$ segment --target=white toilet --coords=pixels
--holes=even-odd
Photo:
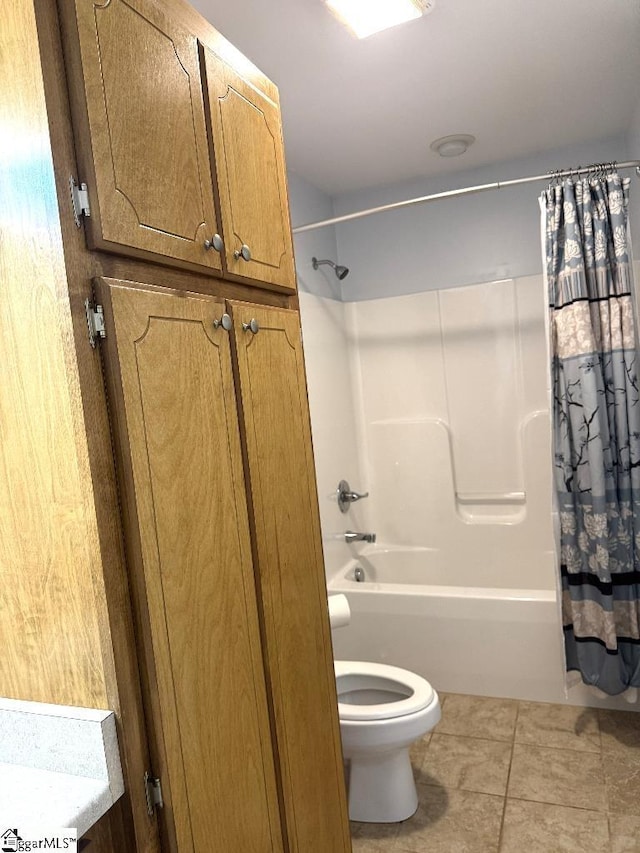
[[[366,822],[397,822],[409,818],[417,810],[418,800],[409,754],[410,746],[435,726],[442,717],[437,693],[425,679],[407,670],[385,664],[353,661],[335,661],[339,714],[344,758],[348,765],[348,795],[350,820]]]

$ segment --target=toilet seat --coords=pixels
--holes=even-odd
[[[432,702],[436,694],[429,682],[411,671],[385,664],[355,661],[335,661],[334,665],[338,694],[339,717],[341,721],[369,721],[390,719],[406,716],[422,710]],[[341,696],[356,698],[359,693],[365,702],[361,704],[343,700]]]

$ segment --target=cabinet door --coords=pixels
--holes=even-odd
[[[225,261],[228,272],[244,277],[294,290],[296,285],[279,106],[249,83],[208,48],[201,45],[212,136],[212,156],[215,160],[219,206],[225,240]],[[239,253],[244,245],[250,250],[250,260],[244,259]]]
[[[326,590],[299,320],[297,312],[233,303],[234,337],[237,355],[255,537],[255,547],[266,648],[290,848],[301,853],[340,853],[351,850],[344,786],[344,779]],[[253,319],[259,324],[257,334],[242,328]]]
[[[153,253],[176,265],[195,265],[221,271],[220,253],[204,245],[217,232],[199,66],[197,42],[150,0],[63,0],[75,6],[81,74],[80,80],[74,63],[70,61],[71,83],[78,90],[80,135],[79,146],[94,174],[81,177],[89,183],[91,214],[86,223],[91,247],[129,254]],[[89,158],[83,147],[91,149]]]
[[[104,356],[124,500],[127,553],[145,663],[147,699],[156,774],[161,778],[166,807],[160,812],[169,850],[213,853],[282,851],[282,843],[249,536],[228,332],[213,326],[225,309],[218,299],[140,289],[125,282],[103,279],[97,285],[104,308],[107,333]]]

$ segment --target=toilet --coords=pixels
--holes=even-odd
[[[365,822],[397,822],[412,817],[418,806],[417,793],[409,756],[409,747],[435,726],[441,718],[439,698],[429,682],[416,674],[401,668],[379,663],[355,661],[334,661],[341,735],[347,775],[350,820]]]

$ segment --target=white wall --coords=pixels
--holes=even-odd
[[[345,545],[343,533],[348,529],[358,530],[364,522],[362,505],[352,507],[346,515],[339,512],[336,496],[338,482],[344,477],[356,491],[364,488],[359,463],[352,378],[350,367],[351,347],[345,316],[346,307],[339,299],[339,282],[329,267],[313,271],[311,257],[336,259],[335,232],[329,228],[295,237],[295,250],[313,440],[326,571],[329,579],[350,558],[352,546]],[[332,211],[330,199],[310,184],[291,174],[289,180],[293,224],[331,217]]]
[[[343,285],[344,300],[359,300],[419,292],[507,278],[516,278],[541,273],[541,254],[538,197],[546,183],[542,182],[431,203],[376,215],[336,226],[338,254],[341,263],[350,267],[351,273]],[[456,188],[544,173],[551,169],[616,159],[620,161],[628,158],[629,137],[618,137],[543,153],[536,156],[428,181],[421,181],[338,196],[333,202],[336,215],[391,202]],[[640,195],[640,181],[633,185],[634,195]]]
[[[630,207],[629,212],[634,258],[640,259],[640,179],[632,172],[633,176],[630,191]],[[640,99],[634,112],[627,136],[628,159],[640,159]]]
[[[337,249],[335,228],[329,227],[294,236],[294,250],[299,290],[330,299],[341,299],[340,283],[329,266],[324,266],[315,271],[312,266],[312,257],[337,261]],[[333,217],[333,208],[331,198],[304,179],[294,173],[289,173],[288,180],[289,198],[292,224],[294,228],[298,225]]]

